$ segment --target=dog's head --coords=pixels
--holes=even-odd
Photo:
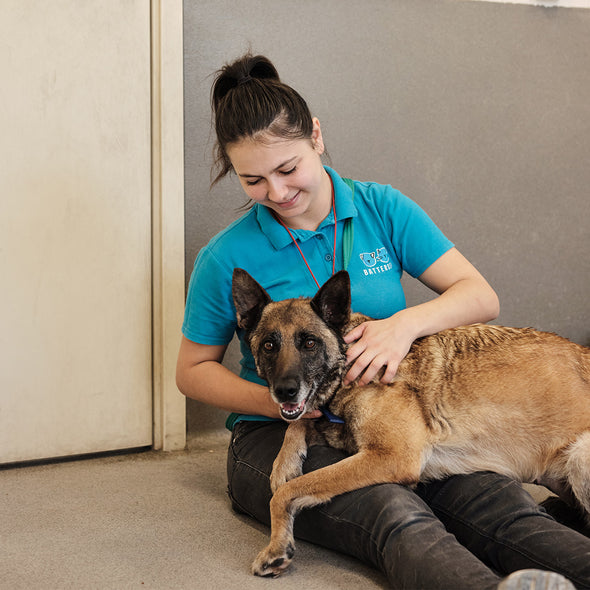
[[[350,317],[350,283],[347,271],[339,271],[324,284],[313,298],[290,299],[274,302],[263,288],[243,269],[234,269],[232,291],[239,326],[245,331],[245,337],[254,357],[259,376],[267,381],[274,401],[279,404],[282,417],[289,421],[298,419],[305,413],[323,405],[331,393],[340,382],[345,364],[344,344],[342,338],[342,332]]]

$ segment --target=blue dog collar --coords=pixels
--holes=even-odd
[[[329,411],[326,406],[324,406],[319,408],[322,413],[327,420],[332,423],[340,424],[344,424],[345,423],[343,419],[339,417],[338,417]]]

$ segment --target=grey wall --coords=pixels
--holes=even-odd
[[[285,81],[300,91],[320,121],[333,165],[342,175],[392,184],[420,203],[459,248],[485,275],[500,295],[502,310],[497,323],[555,331],[580,343],[590,344],[590,232],[589,228],[590,166],[590,10],[443,0],[220,0],[185,0],[186,264],[188,279],[196,253],[210,238],[238,215],[237,209],[245,200],[235,180],[228,180],[209,192],[212,137],[210,122],[209,95],[213,72],[250,48],[273,59]],[[189,402],[189,429],[220,427],[224,414]],[[414,281],[406,284],[410,304],[429,295]],[[236,352],[231,352],[228,362],[233,366]]]

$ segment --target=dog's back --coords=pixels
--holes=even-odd
[[[444,331],[416,341],[398,369],[398,379],[405,381],[412,390],[420,391],[420,399],[432,406],[435,398],[451,402],[457,407],[467,408],[475,405],[493,403],[534,413],[534,409],[541,406],[549,412],[586,414],[590,409],[590,350],[552,333],[541,332],[528,328],[513,328],[477,324]],[[579,405],[573,409],[569,404]]]

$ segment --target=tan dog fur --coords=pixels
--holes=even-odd
[[[350,312],[350,288],[347,272],[336,273],[313,298],[274,302],[244,270],[234,270],[233,291],[239,325],[244,328],[261,376],[268,381],[272,396],[291,421],[271,474],[271,542],[253,562],[253,574],[276,577],[287,568],[294,554],[293,523],[297,510],[327,502],[336,495],[374,484],[389,482],[412,485],[422,481],[484,470],[498,472],[524,482],[540,482],[571,498],[590,515],[590,350],[553,334],[527,329],[477,325],[448,330],[417,340],[400,366],[391,386],[375,382],[362,387],[352,384],[343,388],[341,380],[347,370],[342,335],[367,318]],[[349,457],[333,465],[302,475],[301,467],[309,444],[320,441],[350,453]],[[344,426],[322,420],[296,420],[305,412],[327,405],[332,413],[344,419]]]

